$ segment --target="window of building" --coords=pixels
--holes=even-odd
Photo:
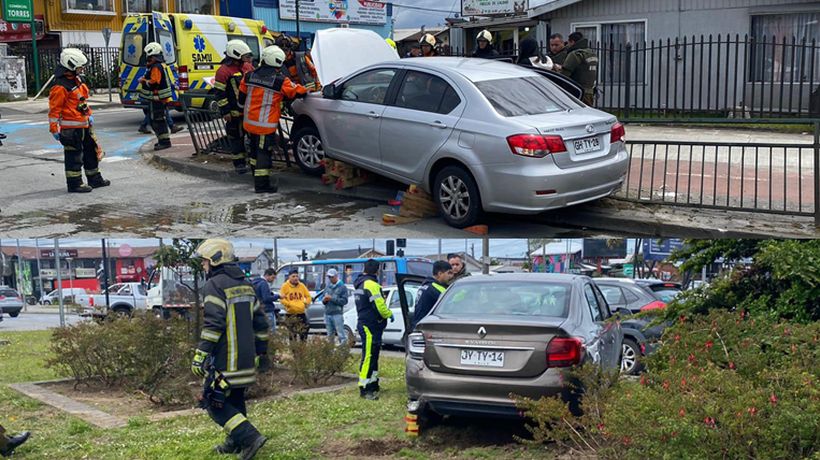
[[[621,84],[629,82],[631,84],[643,84],[646,76],[645,57],[642,50],[645,45],[646,35],[646,23],[642,21],[573,25],[573,32],[581,32],[599,56],[598,80],[607,84]],[[628,44],[631,48],[628,68],[626,56]]]
[[[137,13],[147,13],[153,11],[165,11],[165,4],[164,0],[152,0],[151,10],[146,10],[146,0],[123,0],[122,14]]]
[[[752,16],[752,38],[756,41],[751,51],[750,82],[787,82],[816,81],[820,80],[820,56],[812,56],[812,40],[820,41],[820,28],[816,26],[820,21],[820,13],[800,13]],[[790,46],[794,37],[796,46]],[[806,47],[801,46],[805,38]],[[787,42],[783,44],[784,37]]]
[[[114,14],[113,0],[63,0],[63,9],[68,12],[94,14]]]
[[[214,0],[177,0],[176,7],[176,13],[199,14],[209,15],[214,13]]]

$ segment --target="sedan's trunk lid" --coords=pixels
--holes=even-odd
[[[433,371],[469,375],[525,378],[540,375],[547,369],[546,350],[549,340],[558,335],[566,335],[561,327],[566,319],[546,317],[514,319],[506,318],[484,318],[480,320],[449,319],[434,317],[435,321],[424,323],[420,326],[426,340],[424,359],[426,365]]]

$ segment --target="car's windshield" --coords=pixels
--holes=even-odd
[[[502,316],[524,316],[528,317],[539,316],[567,318],[568,314],[569,296],[572,286],[563,283],[520,281],[490,281],[479,283],[454,284],[446,293],[434,313],[442,317],[471,318],[493,315]]]
[[[539,76],[509,78],[481,81],[473,83],[487,99],[498,113],[505,117],[511,117],[552,113],[582,107],[545,77]]]

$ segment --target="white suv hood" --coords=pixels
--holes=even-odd
[[[370,65],[386,61],[399,60],[397,52],[380,36],[376,33],[368,30],[347,28],[332,28],[317,31],[311,51],[311,58],[316,66],[319,80],[323,85],[331,83],[360,69]]]

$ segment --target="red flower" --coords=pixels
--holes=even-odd
[[[712,428],[715,428],[716,426],[716,420],[712,417],[705,417],[704,419],[704,423],[708,426]]]
[[[714,344],[713,341],[709,340],[705,343],[705,346],[707,350],[712,348]]]
[[[748,413],[752,416],[756,416],[757,412],[757,410],[755,407],[751,407],[747,409]]]
[[[674,339],[675,343],[679,342],[681,337],[679,334],[676,334],[674,337]]]
[[[691,354],[688,357],[688,362],[694,364],[696,361],[696,357],[693,353],[689,353]]]
[[[729,369],[731,370],[735,370],[736,368],[735,363],[733,362],[729,362]]]
[[[684,388],[686,387],[687,383],[687,381],[685,377],[684,376],[681,380],[681,387]]]
[[[622,443],[625,445],[630,445],[632,441],[630,436],[624,436],[622,439]]]
[[[686,412],[684,408],[682,406],[679,410],[679,415],[680,417],[684,417],[686,414]]]
[[[769,399],[769,400],[772,405],[776,405],[778,401],[778,399],[774,393],[772,393]]]
[[[645,386],[647,383],[646,377],[645,375],[641,375],[640,380],[640,385]]]
[[[664,381],[662,385],[662,386],[664,390],[668,390],[670,386],[670,385],[669,381]]]
[[[681,323],[685,323],[686,321],[686,316],[684,315],[680,315],[679,320]]]

